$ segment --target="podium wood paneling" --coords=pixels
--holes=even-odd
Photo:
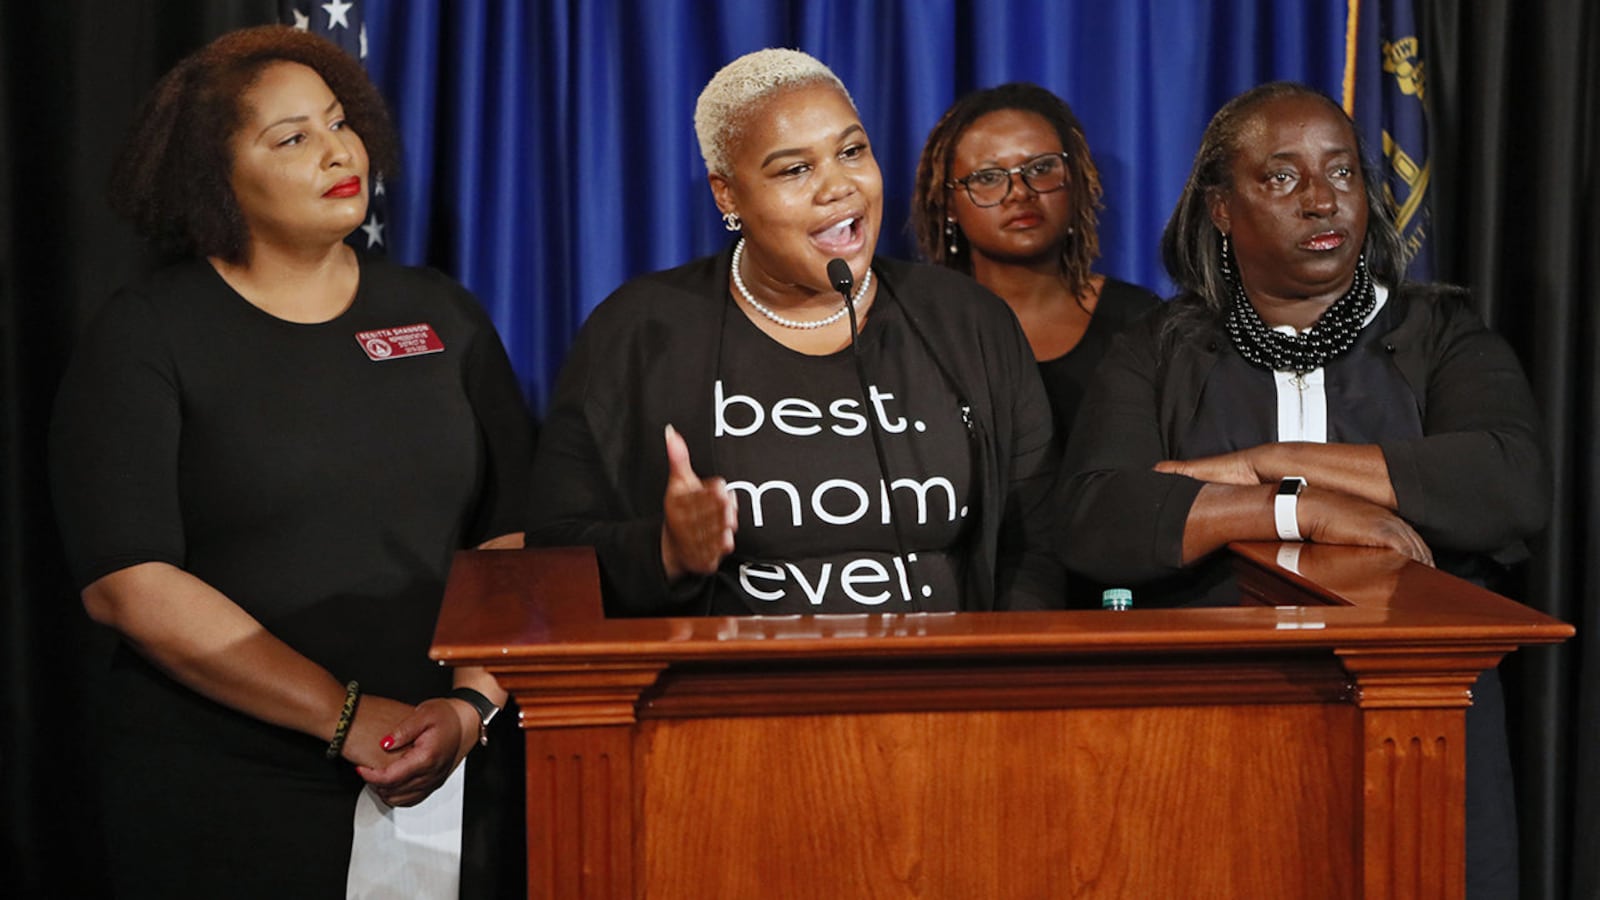
[[[1099,612],[608,620],[601,616],[594,560],[586,549],[464,552],[456,559],[432,654],[445,663],[487,666],[518,699],[526,741],[530,896],[545,898],[1430,898],[1460,898],[1463,884],[1464,714],[1476,676],[1519,645],[1563,640],[1572,629],[1517,604],[1379,550],[1266,544],[1236,546],[1242,604],[1236,608]]]

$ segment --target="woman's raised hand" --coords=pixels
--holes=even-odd
[[[715,572],[723,557],[733,550],[738,521],[736,500],[720,476],[701,480],[693,470],[686,442],[669,424],[664,431],[669,470],[664,502],[664,517],[661,542],[663,563],[669,580],[674,580],[686,574],[710,574]]]

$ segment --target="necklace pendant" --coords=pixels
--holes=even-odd
[[[1304,373],[1296,372],[1291,380],[1297,389],[1303,392],[1307,389],[1308,383]]]

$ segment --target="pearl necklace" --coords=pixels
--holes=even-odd
[[[1376,291],[1363,254],[1358,257],[1357,267],[1350,289],[1330,306],[1308,330],[1291,335],[1275,331],[1262,320],[1249,300],[1240,280],[1231,265],[1224,267],[1224,279],[1231,291],[1231,301],[1223,323],[1235,347],[1243,358],[1255,366],[1271,370],[1295,372],[1299,378],[1348,352],[1360,335],[1365,321],[1376,306]]]
[[[741,237],[733,252],[731,265],[732,279],[737,290],[744,300],[761,315],[781,326],[793,329],[810,330],[825,327],[841,319],[847,313],[847,306],[842,303],[839,309],[823,319],[807,321],[790,319],[782,316],[757,301],[743,281],[740,272],[740,266],[745,240]],[[870,266],[852,298],[852,302],[858,305],[869,289],[873,278]]]

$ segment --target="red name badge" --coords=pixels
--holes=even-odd
[[[432,327],[425,322],[412,325],[356,333],[356,339],[370,360],[379,361],[440,352],[445,349],[442,341]]]

